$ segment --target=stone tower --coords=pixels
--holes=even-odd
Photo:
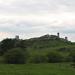
[[[65,37],[65,40],[68,40],[68,37]]]
[[[57,33],[58,38],[60,38],[60,33]]]
[[[19,36],[17,34],[15,37],[16,40],[19,40]]]

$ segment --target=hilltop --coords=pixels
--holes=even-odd
[[[36,38],[25,39],[25,40],[19,39],[19,36],[18,35],[14,39],[11,39],[11,38],[10,39],[8,38],[8,39],[4,39],[3,41],[1,41],[0,47],[2,47],[2,49],[7,50],[7,49],[12,49],[12,48],[21,47],[21,48],[26,48],[31,50],[33,49],[33,50],[36,50],[38,49],[41,50],[41,49],[57,48],[58,47],[74,46],[75,44],[72,42],[68,40],[68,37],[65,37],[65,38],[60,38],[60,34],[58,32],[57,35],[49,35],[49,34],[43,35],[44,36],[36,37]],[[3,50],[0,50],[0,51],[3,51]],[[1,49],[1,48],[0,48]]]
[[[71,45],[73,43],[70,41],[68,41],[67,37],[63,38],[60,38],[59,33],[56,34],[58,35],[49,35],[49,34],[41,36],[42,37],[32,38],[27,40],[25,40],[31,44],[28,46],[39,48],[43,48],[48,47],[46,48],[51,47],[55,47],[62,46]]]
[[[58,32],[57,35],[49,35],[49,34],[41,36],[41,37],[32,38],[23,40],[18,38],[20,37],[18,36],[17,36],[13,39],[9,38],[11,39],[7,38],[9,39],[3,39],[5,40],[1,41],[0,46],[0,50],[1,60],[0,60],[2,63],[4,59],[7,63],[23,63],[24,63],[24,60],[26,64],[26,62],[32,63],[31,62],[35,63],[39,63],[43,62],[41,63],[48,62],[56,62],[69,61],[71,62],[72,61],[70,57],[69,57],[71,53],[75,53],[75,43],[74,43],[70,41],[69,41],[67,37],[63,38],[60,38],[60,34]],[[5,59],[4,57],[5,55]],[[18,56],[20,57],[17,57]],[[13,59],[15,60],[12,60]],[[9,61],[10,59],[10,62]]]

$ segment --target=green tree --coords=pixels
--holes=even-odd
[[[75,52],[74,51],[70,53],[68,57],[69,59],[69,61],[74,62],[75,62]]]
[[[49,63],[53,63],[62,62],[63,60],[63,56],[59,53],[55,52],[51,52],[47,54],[48,61]]]
[[[2,40],[0,44],[0,54],[2,55],[9,50],[13,48],[21,47],[19,46],[22,45],[24,46],[25,45],[20,42],[22,40],[11,39],[7,39],[9,38]]]
[[[13,49],[12,49],[5,53],[4,57],[5,61],[5,63],[14,64],[23,64],[27,62],[28,53],[24,50],[23,50],[20,48],[15,48]]]
[[[43,55],[35,55],[31,60],[32,63],[43,63],[47,62],[47,57]]]
[[[26,48],[27,46],[26,40],[20,40],[18,44],[18,47],[22,48]]]
[[[5,40],[1,41],[0,48],[0,53],[2,54],[8,50],[9,49],[14,48],[15,44],[15,40],[11,39],[3,39]]]

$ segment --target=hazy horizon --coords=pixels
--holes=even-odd
[[[75,41],[75,0],[0,0],[0,40],[4,39],[5,38],[13,38],[16,36],[14,35],[19,35],[21,39],[23,39],[35,37],[41,36],[47,34],[52,34],[56,35],[58,31],[63,39],[66,35],[67,36],[69,40],[74,41]]]

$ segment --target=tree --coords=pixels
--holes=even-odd
[[[15,40],[11,39],[3,39],[5,40],[1,41],[0,48],[0,53],[3,54],[5,53],[3,52],[5,52],[9,49],[13,48],[15,45]]]
[[[36,55],[32,58],[31,62],[34,63],[43,63],[47,62],[47,57],[43,55]]]
[[[2,40],[0,44],[0,54],[2,55],[9,50],[13,48],[21,47],[19,46],[20,44],[20,40],[12,39],[7,39],[9,38]]]
[[[27,46],[26,40],[20,40],[18,44],[18,47],[22,48],[26,48]]]
[[[56,52],[51,52],[47,54],[48,62],[50,63],[54,63],[61,62],[63,59],[62,55]]]
[[[69,61],[74,62],[75,62],[75,52],[74,51],[70,53],[68,57],[69,57]]]
[[[4,55],[5,63],[14,64],[22,64],[26,63],[28,55],[28,53],[24,50],[23,50],[20,48],[16,48],[12,49],[5,53],[7,54]]]

